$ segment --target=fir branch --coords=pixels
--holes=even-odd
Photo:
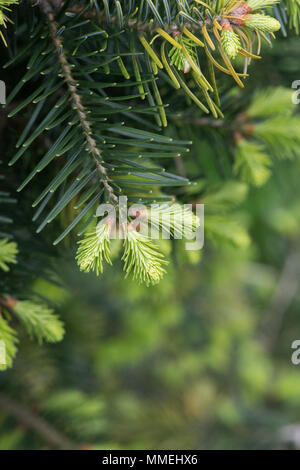
[[[42,304],[26,300],[22,301],[15,299],[9,295],[4,297],[0,298],[0,306],[4,307],[11,315],[15,315],[24,325],[30,336],[35,336],[40,344],[45,340],[48,342],[57,342],[62,339],[64,332],[63,324],[53,312],[54,311]]]
[[[54,316],[53,310],[42,304],[26,300],[24,301],[17,301],[13,309],[13,312],[24,326],[30,336],[31,337],[35,337],[40,345],[44,340],[51,343],[60,341],[63,337],[64,333],[64,329],[63,324],[55,314]]]
[[[112,14],[108,21],[104,11],[100,11],[96,9],[90,10],[92,9],[87,10],[83,7],[79,5],[72,5],[67,11],[77,14],[81,14],[84,18],[95,19],[101,24],[115,26],[119,26],[119,19],[117,15]],[[153,21],[143,21],[138,17],[133,18],[131,17],[125,17],[124,27],[127,27],[135,31],[142,33],[155,33],[157,28],[157,24]],[[194,32],[200,31],[205,24],[209,29],[212,25],[212,20],[209,18],[203,20],[199,19],[198,23],[187,21],[183,22],[186,27]],[[178,31],[181,27],[179,23],[175,21],[168,23],[165,22],[163,26],[165,31],[169,33],[173,33],[174,31]]]
[[[56,23],[54,14],[52,10],[52,6],[48,0],[42,0],[40,3],[41,8],[47,17],[49,22],[50,34],[56,50],[63,74],[75,109],[84,134],[88,150],[93,157],[98,171],[101,176],[101,180],[109,195],[110,202],[117,202],[117,198],[111,185],[110,184],[106,169],[100,162],[102,161],[102,155],[92,134],[91,126],[87,117],[87,114],[76,88],[76,83],[72,76],[71,69],[66,57],[63,45],[61,38],[58,34],[58,28]]]

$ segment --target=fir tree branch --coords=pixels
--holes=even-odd
[[[63,326],[60,320],[54,315],[52,310],[45,305],[28,300],[20,301],[9,296],[6,296],[2,298],[0,296],[0,305],[21,322],[31,337],[36,337],[40,344],[45,340],[48,342],[56,342],[62,339],[64,332]]]
[[[58,30],[53,11],[53,8],[51,4],[48,0],[44,0],[40,2],[40,4],[42,10],[47,17],[49,22],[50,34],[55,47],[64,77],[66,83],[75,109],[79,119],[79,121],[83,131],[89,152],[94,158],[98,172],[101,176],[101,180],[109,195],[110,202],[117,202],[117,198],[112,187],[109,183],[109,179],[105,168],[100,162],[102,159],[101,152],[98,147],[95,140],[92,136],[91,126],[87,118],[87,114],[76,88],[75,81],[72,76],[71,69],[65,54],[61,37],[57,34]]]
[[[157,24],[151,21],[142,21],[138,18],[128,18],[125,25],[129,28],[137,31],[147,33],[145,32],[154,33],[157,28]],[[108,24],[106,16],[104,11],[87,10],[83,12],[82,16],[86,18],[92,19],[96,19],[100,23]],[[198,24],[187,21],[186,20],[183,25],[194,32],[200,31],[204,25],[210,29],[212,26],[212,22],[210,18],[198,21]],[[165,23],[164,26],[164,30],[169,33],[180,30],[180,25],[174,22],[169,24]],[[78,14],[82,12],[84,8],[79,5],[75,5],[67,9],[69,11]],[[109,20],[109,24],[114,25],[118,25],[119,20],[117,16],[111,15]]]

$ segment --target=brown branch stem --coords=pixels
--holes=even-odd
[[[212,25],[212,22],[210,18],[202,21],[200,19],[197,24],[188,21],[181,23],[176,24],[175,22],[171,24],[164,23],[163,28],[167,33],[172,33],[176,31],[180,31],[184,26],[191,31],[195,32],[200,31],[205,24],[209,29]],[[147,32],[151,33],[155,32],[158,26],[157,22],[153,21],[148,21],[144,22],[137,18],[129,18],[124,26],[136,30],[140,32]],[[86,10],[83,15],[86,18],[93,19],[97,19],[99,23],[104,23],[108,25],[118,25],[119,20],[117,16],[111,15],[108,22],[104,11],[97,12],[96,10]],[[76,13],[80,13],[82,10],[82,6],[74,5],[67,10]]]
[[[20,423],[38,433],[42,439],[50,445],[61,450],[72,450],[79,447],[61,433],[58,431],[43,418],[37,415],[22,404],[6,396],[4,393],[0,392],[0,407],[1,411],[12,416]]]
[[[92,136],[92,132],[90,123],[87,118],[87,114],[85,108],[82,103],[80,95],[78,94],[75,81],[72,76],[71,69],[64,52],[62,40],[57,34],[58,30],[53,11],[52,6],[48,0],[41,0],[40,5],[42,10],[48,19],[49,23],[51,37],[55,47],[61,67],[63,75],[69,91],[74,108],[78,116],[80,124],[83,130],[88,150],[95,160],[97,169],[101,176],[101,180],[109,195],[109,199],[113,202],[117,202],[117,198],[112,187],[109,183],[109,179],[105,167],[100,163],[102,159],[102,155],[97,145],[95,140]]]

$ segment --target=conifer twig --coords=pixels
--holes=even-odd
[[[60,36],[57,35],[58,30],[53,11],[52,4],[47,0],[41,0],[40,5],[41,9],[48,18],[50,30],[50,34],[55,47],[65,80],[75,109],[78,116],[81,127],[82,127],[89,152],[93,157],[95,161],[97,169],[101,176],[101,180],[109,195],[110,201],[117,202],[117,198],[111,185],[109,184],[107,172],[105,168],[100,162],[102,158],[101,156],[101,152],[98,147],[95,140],[92,136],[91,125],[87,118],[87,114],[76,88],[75,81],[72,76],[71,69],[64,52],[63,44]]]
[[[126,23],[126,25],[128,28],[136,30],[140,32],[147,32],[151,33],[156,32],[157,26],[154,22],[150,21],[141,21],[140,19],[130,17]],[[200,31],[205,24],[209,29],[212,27],[212,22],[210,18],[203,20],[198,20],[198,24],[187,21],[184,24],[185,27],[194,32]],[[107,19],[104,11],[96,11],[86,10],[83,14],[84,18],[97,19],[99,23],[107,23]],[[180,25],[176,23],[169,24],[165,23],[164,26],[164,30],[169,33],[180,30]],[[68,11],[78,14],[83,11],[83,7],[79,5],[75,5],[68,8]],[[113,25],[118,24],[118,17],[112,14],[108,22]]]

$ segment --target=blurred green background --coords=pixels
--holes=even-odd
[[[178,242],[164,247],[173,258],[166,277],[157,287],[146,288],[124,278],[118,260],[101,278],[80,273],[74,261],[74,242],[70,241],[53,252],[50,269],[56,273],[57,285],[39,276],[39,266],[33,268],[30,289],[51,301],[65,323],[66,333],[64,340],[59,344],[38,346],[21,333],[20,349],[13,369],[0,373],[0,449],[43,449],[61,447],[108,449],[281,449],[300,447],[299,431],[300,427],[300,366],[291,364],[292,342],[300,337],[300,290],[299,286],[300,260],[299,224],[300,220],[300,147],[298,157],[287,160],[275,159],[271,179],[261,188],[250,188],[231,211],[249,231],[251,242],[248,246],[207,241],[201,253],[187,253]],[[265,49],[264,60],[253,66],[247,89],[230,98],[240,103],[246,102],[252,93],[271,85],[291,88],[291,83],[300,78],[299,38],[280,38],[273,49]],[[58,444],[32,424],[32,416],[37,416],[58,433]],[[5,125],[1,135],[2,159],[7,162],[11,149],[10,139],[19,129],[15,126],[4,139]],[[28,194],[20,201],[21,207],[16,226],[31,217],[29,200],[33,194]],[[23,412],[30,412],[26,419],[18,419],[19,409],[6,407],[5,396],[18,404]],[[190,167],[193,171],[193,157],[201,159],[203,139],[193,145]],[[206,158],[205,176],[214,178]],[[20,238],[30,240],[24,230],[16,228]],[[51,230],[38,242],[47,245]],[[22,179],[14,173],[10,179]],[[223,178],[215,182],[222,184]]]

